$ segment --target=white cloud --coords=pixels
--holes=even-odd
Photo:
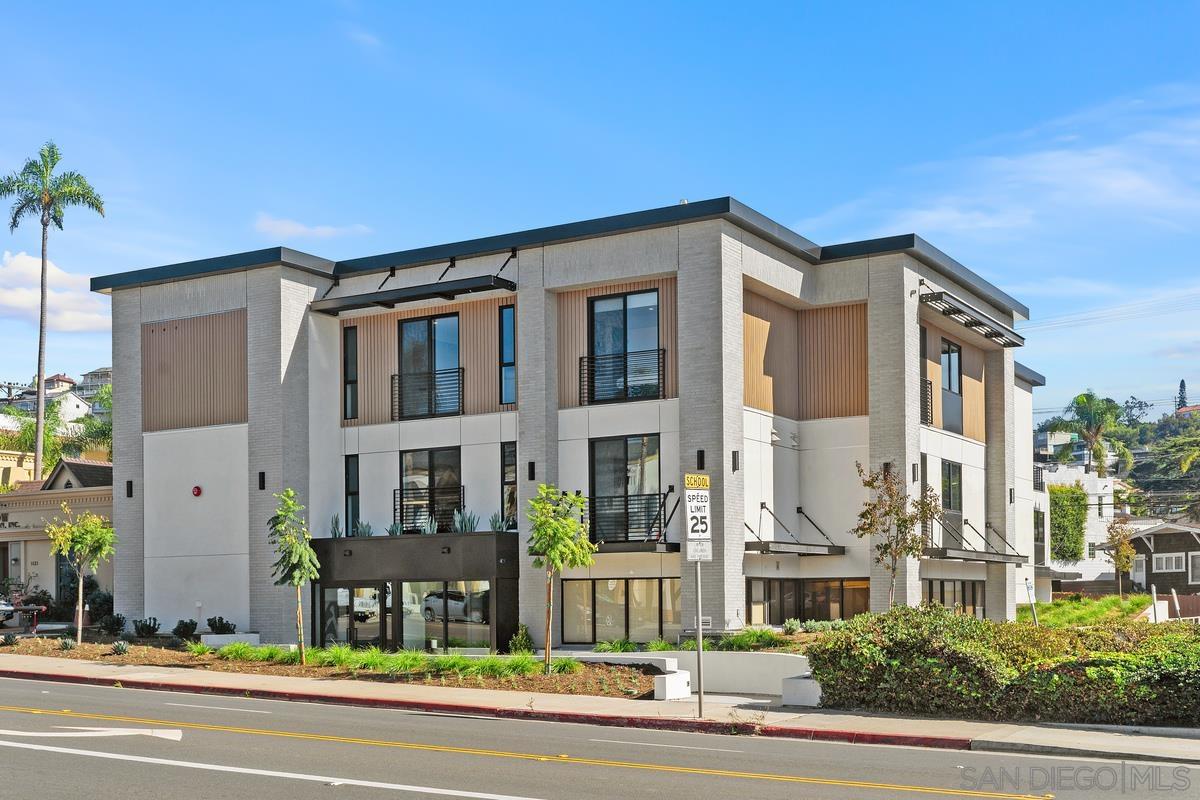
[[[254,227],[257,232],[279,239],[310,238],[329,238],[348,235],[358,235],[370,233],[371,229],[367,225],[357,224],[342,226],[320,225],[307,225],[291,219],[279,218],[260,212],[255,220]]]
[[[47,306],[47,322],[49,330],[67,332],[109,331],[111,325],[108,299],[90,291],[88,277],[66,272],[50,261],[47,270],[48,291]],[[0,317],[28,321],[36,326],[39,315],[40,291],[40,257],[21,252],[15,254],[5,251],[0,258]]]

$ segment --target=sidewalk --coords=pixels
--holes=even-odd
[[[899,745],[1200,764],[1200,745],[1195,738],[1172,735],[1181,731],[1111,727],[1105,729],[902,717],[780,707],[774,698],[705,697],[705,719],[696,719],[696,701],[660,701],[431,686],[361,680],[333,680],[110,664],[36,656],[0,655],[0,677],[324,703],[460,713],[615,726],[755,735],[812,740]]]

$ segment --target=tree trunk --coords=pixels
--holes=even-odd
[[[81,644],[82,637],[83,617],[84,577],[84,569],[81,567],[77,572],[77,597],[76,620],[76,645]]]
[[[306,666],[306,659],[304,635],[302,617],[302,599],[301,588],[298,584],[296,587],[296,600],[297,604],[296,613],[296,619],[300,659],[300,665]]]
[[[551,669],[552,618],[553,598],[553,572],[548,570],[546,574],[546,613],[545,634],[544,663],[545,673],[550,675]]]
[[[1118,592],[1119,600],[1123,601],[1123,597],[1122,576],[1121,571],[1119,568],[1115,570],[1117,579],[1118,587]]]
[[[895,606],[895,595],[898,564],[896,558],[893,558],[891,562],[889,572],[890,572],[889,601],[888,608],[890,609]]]
[[[45,361],[47,318],[47,307],[48,235],[49,221],[48,214],[43,212],[42,223],[39,327],[36,384],[35,445],[34,464],[34,480],[40,481],[43,477],[43,446],[45,419]]]

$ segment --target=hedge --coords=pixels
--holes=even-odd
[[[1050,516],[1051,556],[1054,560],[1074,563],[1084,558],[1085,531],[1088,508],[1088,495],[1077,480],[1073,486],[1053,485],[1048,487],[1050,506]]]
[[[807,651],[813,675],[822,686],[822,704],[827,707],[967,718],[1187,726],[1200,725],[1200,629],[1185,623],[1124,623],[1085,629],[1047,629],[1023,623],[993,623],[958,614],[935,605],[916,608],[898,608],[882,615],[862,615],[810,645]]]

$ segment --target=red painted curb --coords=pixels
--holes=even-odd
[[[0,677],[28,680],[249,698],[307,702],[348,706],[459,714],[647,729],[737,735],[757,735],[805,740],[914,746],[949,749],[970,749],[971,740],[964,738],[893,734],[766,725],[744,722],[723,722],[708,720],[627,716],[501,708],[441,702],[352,697],[343,695],[266,690],[242,690],[234,688],[166,683],[138,679],[126,680],[75,675],[52,675],[14,670],[0,670]]]

